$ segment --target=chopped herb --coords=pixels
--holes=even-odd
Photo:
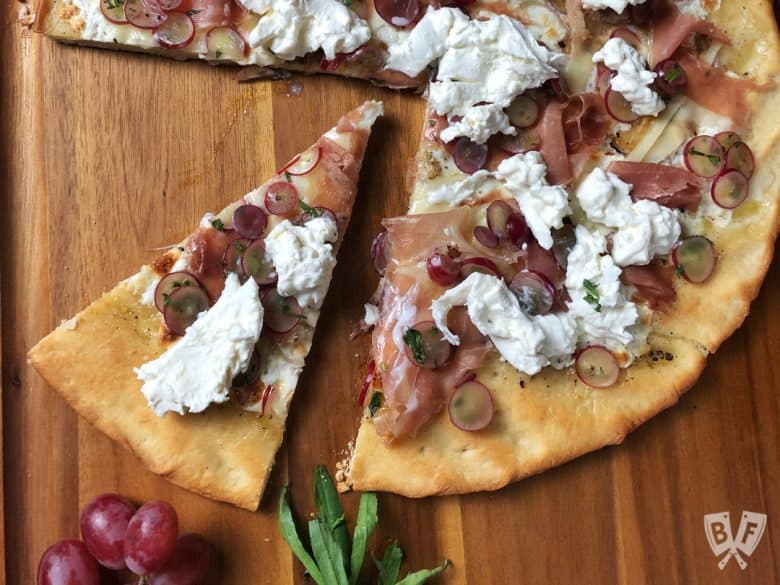
[[[191,10],[187,10],[186,13],[188,16],[192,17],[198,14],[204,10],[202,9],[189,9]],[[121,0],[123,1],[125,0]]]
[[[291,179],[291,175],[289,172],[285,172],[285,178],[287,182],[291,182],[292,178]]]
[[[219,231],[222,232],[224,231],[224,225],[222,220],[218,218],[214,218],[216,219],[211,220],[211,223],[214,228]]]
[[[676,275],[681,277],[684,275],[685,271],[682,265],[678,265],[675,269],[675,273],[678,274]]]
[[[306,318],[306,315],[299,313],[294,313],[290,305],[289,297],[284,297],[286,298],[282,298],[280,306],[281,306],[281,311],[283,315],[290,317],[294,317],[304,319]]]
[[[312,207],[307,204],[303,201],[299,199],[299,206],[305,214],[313,218],[322,216],[323,211],[320,209]]]
[[[692,147],[689,151],[690,154],[698,156],[702,156],[707,158],[711,164],[716,165],[720,164],[720,157],[714,155],[708,154],[693,148]]]
[[[423,335],[418,331],[410,327],[403,335],[403,339],[407,346],[411,349],[415,363],[422,364],[425,362],[425,352]]]
[[[233,245],[234,249],[239,253],[243,253],[245,251],[246,247],[240,240],[234,240]]]
[[[374,392],[371,398],[369,405],[369,411],[372,418],[381,405],[382,397],[382,392]]]
[[[222,54],[222,51],[220,50],[216,50],[215,55],[215,56],[217,59],[221,58]]]
[[[104,0],[104,4],[106,8],[110,10],[117,9],[121,8],[124,4],[126,0]]]
[[[597,312],[601,312],[600,297],[597,285],[588,279],[583,279],[583,288],[585,289],[586,293],[584,300],[590,304],[594,306],[594,310]]]
[[[674,65],[665,75],[665,79],[668,83],[672,83],[681,77],[682,73],[682,68],[678,65]]]
[[[348,7],[352,5],[353,0],[341,0],[343,5]]]
[[[436,120],[432,119],[429,119],[428,122],[429,126],[435,126],[436,124]]]
[[[171,300],[170,295],[167,293],[163,293],[163,305],[166,307],[170,304]]]

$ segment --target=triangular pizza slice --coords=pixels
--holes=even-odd
[[[206,215],[195,232],[50,333],[28,352],[32,364],[78,413],[110,437],[129,448],[152,471],[189,490],[252,510],[256,509],[281,442],[290,401],[311,346],[314,331],[356,195],[358,177],[372,125],[382,113],[382,103],[369,101],[350,113],[268,181],[217,213]]]

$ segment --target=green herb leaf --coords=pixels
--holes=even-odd
[[[279,525],[282,536],[294,554],[304,566],[306,570],[315,582],[319,585],[329,585],[323,578],[322,574],[314,560],[302,544],[295,525],[287,498],[288,485],[284,485],[280,496],[279,517]]]
[[[224,225],[222,220],[218,218],[214,218],[216,219],[211,220],[211,225],[217,230],[221,232],[225,231],[224,230]]]
[[[379,585],[395,585],[398,578],[403,557],[403,553],[396,542],[392,542],[385,550],[384,557],[380,560],[373,558],[374,562],[379,572]]]
[[[246,247],[240,240],[234,240],[233,245],[234,249],[239,253],[243,253],[245,251]]]
[[[104,0],[104,4],[108,10],[121,8],[124,4],[126,0]]]
[[[668,83],[672,83],[681,77],[682,73],[682,68],[678,65],[674,65],[665,75],[665,79]]]
[[[693,148],[691,148],[688,152],[693,155],[705,157],[708,159],[711,164],[715,165],[719,165],[720,161],[720,157],[714,155],[708,154]]]
[[[601,313],[600,296],[597,285],[588,279],[583,279],[583,288],[585,288],[586,292],[584,299],[585,301],[594,306],[594,310]]]
[[[316,561],[317,566],[324,577],[325,585],[347,585],[346,576],[344,581],[340,581],[337,572],[337,567],[340,567],[342,572],[344,571],[340,551],[336,551],[335,559],[331,555],[335,547],[331,535],[323,531],[322,527],[318,519],[314,519],[309,521],[308,525],[312,552]]]
[[[303,201],[299,199],[299,206],[302,210],[306,214],[313,218],[322,216],[322,210],[312,207],[307,204]]]
[[[382,399],[382,392],[373,392],[369,405],[369,411],[372,418],[380,407]]]
[[[375,493],[365,492],[361,495],[356,523],[352,543],[352,550],[350,568],[350,577],[349,581],[350,585],[356,585],[359,574],[364,560],[367,543],[378,522],[378,501]]]
[[[676,275],[682,277],[685,273],[684,267],[682,265],[678,265],[677,267],[676,265],[675,271]]]
[[[352,5],[353,0],[341,0],[343,4],[344,5],[348,7]]]
[[[407,346],[411,349],[415,363],[422,364],[425,362],[425,352],[423,335],[418,331],[410,327],[403,335],[403,339]]]
[[[215,56],[217,59],[221,58],[222,54],[222,51],[220,50],[216,50],[215,52]]]
[[[285,178],[288,183],[292,181],[292,177],[290,173],[288,172],[284,172]]]
[[[447,559],[442,564],[435,568],[431,569],[426,569],[418,571],[417,572],[408,574],[405,578],[400,581],[398,581],[396,585],[419,585],[426,582],[429,579],[443,572],[451,563],[451,561]]]
[[[317,465],[315,472],[314,488],[315,492],[315,503],[317,508],[318,518],[323,528],[330,534],[341,551],[341,557],[344,569],[346,570],[350,552],[350,544],[345,521],[344,512],[331,476],[323,465]]]

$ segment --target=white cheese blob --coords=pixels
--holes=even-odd
[[[611,9],[621,15],[628,5],[636,6],[637,5],[642,4],[647,0],[582,0],[582,7],[591,10]]]
[[[569,254],[565,284],[571,300],[568,304],[570,314],[574,316],[577,324],[579,343],[599,343],[611,348],[619,348],[627,346],[634,340],[633,327],[640,316],[635,304],[627,300],[619,279],[621,271],[610,255],[606,253],[606,237],[595,231],[589,231],[583,224],[576,227],[576,242]]]
[[[333,59],[339,53],[346,53],[354,51],[370,39],[371,33],[368,23],[339,0],[244,0],[244,6],[261,17],[258,23],[248,36],[248,42],[253,49],[264,48],[275,56],[285,60],[293,60],[320,49],[324,52],[326,58]]]
[[[470,320],[481,333],[489,337],[503,358],[519,371],[531,375],[538,373],[545,366],[563,367],[571,363],[571,357],[575,350],[577,337],[575,322],[569,313],[550,314],[542,316],[529,316],[522,309],[516,297],[500,277],[479,273],[472,273],[468,278],[433,301],[432,308],[433,318],[445,339],[456,346],[461,340],[447,327],[447,315],[454,306],[466,306]]]
[[[430,103],[438,114],[447,116],[450,121],[456,116],[466,117],[474,106],[488,104],[499,110],[509,106],[515,97],[529,89],[541,86],[546,80],[558,77],[565,58],[562,54],[554,53],[539,44],[529,30],[517,21],[505,15],[485,14],[485,20],[472,20],[457,8],[430,8],[403,42],[389,47],[386,68],[399,71],[414,77],[438,59],[437,73],[428,90]],[[449,135],[448,139],[467,134],[473,139],[482,139],[491,129],[488,124],[498,125],[497,121],[482,114],[470,114],[471,121]]]
[[[115,27],[106,18],[102,13],[100,9],[100,2],[103,0],[71,0],[73,5],[79,8],[79,16],[84,22],[84,28],[81,34],[82,38],[100,42],[112,42],[116,37]]]
[[[632,201],[629,194],[632,186],[624,182],[612,173],[596,168],[583,180],[576,192],[576,197],[582,209],[590,221],[617,230],[612,241],[612,257],[619,266],[640,265],[648,264],[655,256],[669,254],[680,236],[681,230],[678,212],[648,200]]]
[[[338,230],[335,222],[330,217],[317,217],[300,226],[293,225],[289,220],[285,220],[276,225],[267,236],[265,240],[266,251],[275,266],[278,275],[277,290],[282,296],[294,296],[302,308],[315,309],[320,307],[325,297],[336,260],[334,256],[332,243],[338,238]]]
[[[363,321],[366,325],[371,326],[375,325],[378,321],[380,316],[380,312],[378,307],[371,303],[364,303],[364,314]]]
[[[702,19],[706,18],[709,12],[703,4],[702,0],[673,0],[678,9],[684,14]],[[713,7],[714,12],[720,8],[720,0],[718,0]]]
[[[460,120],[451,122],[449,126],[440,133],[440,138],[445,142],[450,142],[458,137],[464,136],[477,143],[484,143],[493,135],[499,132],[506,135],[516,135],[516,130],[501,107],[495,104],[486,104],[484,105],[477,105],[470,109]]]
[[[546,179],[547,168],[539,152],[534,151],[515,155],[501,162],[494,173],[482,169],[455,184],[440,186],[429,193],[429,201],[434,204],[445,203],[453,207],[480,196],[484,187],[497,181],[498,185],[506,189],[516,200],[535,238],[543,248],[550,249],[553,243],[551,229],[563,227],[563,218],[571,214],[567,191],[562,186],[550,186]]]
[[[237,276],[231,273],[227,277],[224,289],[219,299],[210,309],[200,314],[195,322],[186,330],[185,335],[159,357],[133,370],[138,378],[144,382],[141,390],[154,412],[160,417],[170,410],[182,414],[188,411],[194,413],[201,412],[213,403],[220,403],[228,401],[232,379],[238,374],[245,371],[262,330],[264,312],[260,300],[257,284],[250,278],[244,285],[240,285]]]
[[[646,60],[632,46],[622,39],[616,37],[607,41],[600,51],[596,52],[593,57],[593,63],[602,63],[609,69],[618,72],[610,81],[611,88],[621,94],[629,103],[633,112],[641,116],[657,116],[665,107],[665,103],[658,94],[650,88],[658,74],[648,70]]]

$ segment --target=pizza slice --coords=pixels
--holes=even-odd
[[[345,116],[309,148],[298,155],[268,181],[216,214],[207,214],[193,233],[49,334],[28,352],[32,365],[82,417],[133,452],[150,470],[189,490],[248,509],[256,510],[282,438],[289,405],[311,345],[322,302],[327,292],[338,249],[350,219],[360,168],[373,123],[382,113],[382,103],[368,102]]]
[[[387,219],[373,247],[374,263],[384,277],[364,320],[372,327],[372,358],[361,394],[365,410],[352,455],[343,472],[343,488],[391,491],[413,497],[494,489],[603,446],[618,443],[633,429],[672,404],[697,380],[710,353],[741,324],[768,268],[777,232],[780,195],[773,181],[779,160],[777,128],[770,121],[780,102],[780,93],[772,83],[780,72],[780,44],[769,1],[746,5],[724,1],[709,13],[705,3],[653,2],[615,12],[596,2],[583,2],[587,16],[569,14],[569,23],[583,26],[578,41],[569,43],[559,79],[544,79],[521,91],[495,117],[443,110],[431,99],[415,167],[409,216]],[[445,50],[432,83],[446,84]],[[760,50],[749,39],[758,31],[768,45]],[[456,66],[471,71],[470,60],[461,53]],[[492,103],[483,96],[476,107]]]
[[[409,37],[412,26],[424,16],[428,2],[421,0],[237,0],[39,0],[34,30],[61,41],[100,47],[153,53],[179,59],[199,59],[215,64],[237,64],[245,67],[239,75],[243,79],[276,75],[278,70],[331,74],[368,79],[383,86],[422,88],[427,82],[427,71],[412,75],[405,74],[396,67],[387,67],[388,48],[402,43]],[[537,27],[537,32],[551,44],[561,41],[567,30],[559,13],[542,3],[519,3],[460,2],[464,11],[503,10]],[[413,61],[418,58],[412,54],[404,58]]]

